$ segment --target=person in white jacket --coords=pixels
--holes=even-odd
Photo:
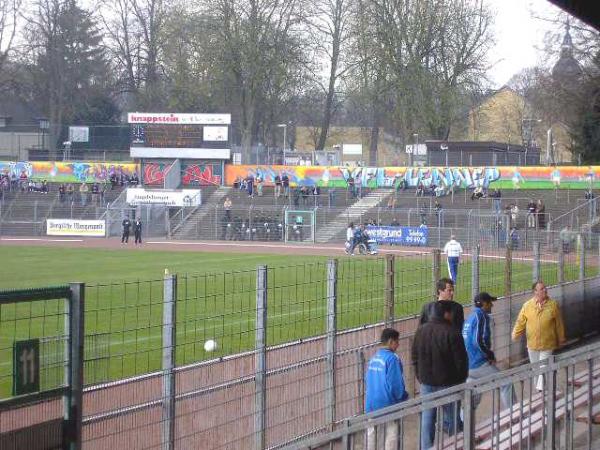
[[[443,253],[447,255],[448,269],[449,274],[452,281],[456,284],[459,262],[460,257],[463,252],[462,246],[456,239],[454,235],[452,235],[449,241],[444,245]]]
[[[350,222],[347,229],[346,234],[345,252],[348,254],[352,254],[353,253],[354,245],[354,226],[353,222]]]

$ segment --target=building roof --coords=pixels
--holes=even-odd
[[[560,57],[552,70],[553,78],[558,81],[563,82],[575,81],[579,79],[583,72],[580,65],[573,55],[573,45],[572,38],[570,34],[570,26],[567,20],[565,33],[561,47]]]

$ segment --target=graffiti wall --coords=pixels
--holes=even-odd
[[[223,177],[223,168],[221,163],[197,163],[182,161],[182,184],[185,186],[198,186],[221,185]]]
[[[292,186],[299,185],[346,188],[350,178],[357,180],[364,186],[375,188],[396,187],[404,185],[414,188],[421,183],[426,187],[433,185],[444,187],[472,188],[479,186],[503,189],[537,189],[570,188],[577,189],[600,188],[600,166],[591,166],[575,167],[571,166],[549,167],[544,166],[514,167],[489,166],[483,167],[377,167],[296,166],[227,165],[225,169],[225,184],[230,185],[251,175],[255,177],[261,175],[267,186],[273,186],[275,175],[287,174]]]
[[[103,182],[109,179],[113,173],[126,175],[130,176],[139,171],[139,165],[134,163],[100,162],[44,162],[40,161],[26,162],[8,162],[0,161],[0,173],[11,176],[14,173],[18,178],[24,173],[29,179],[38,180],[46,180],[50,182],[76,183],[87,182]]]
[[[221,163],[201,163],[183,160],[181,164],[181,181],[184,186],[200,186],[221,185],[223,176],[223,172]],[[158,186],[163,185],[165,172],[171,166],[171,162],[143,162],[143,179],[145,185]]]

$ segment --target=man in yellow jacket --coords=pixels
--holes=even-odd
[[[516,340],[525,332],[530,363],[537,362],[549,358],[555,350],[565,343],[565,335],[563,319],[558,303],[548,297],[546,287],[542,281],[538,281],[533,284],[534,297],[523,304],[512,332],[512,339]],[[536,387],[539,391],[543,390],[543,377],[539,376]]]

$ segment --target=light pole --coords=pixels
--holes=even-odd
[[[287,164],[286,163],[286,156],[287,138],[286,134],[287,128],[287,124],[283,123],[284,124],[278,124],[277,127],[279,128],[283,128],[283,165]]]
[[[419,136],[418,133],[414,133],[413,136],[415,140],[415,144],[413,148],[413,150],[409,155],[409,166],[413,166],[414,159],[414,155],[417,151],[418,145],[418,140]]]

